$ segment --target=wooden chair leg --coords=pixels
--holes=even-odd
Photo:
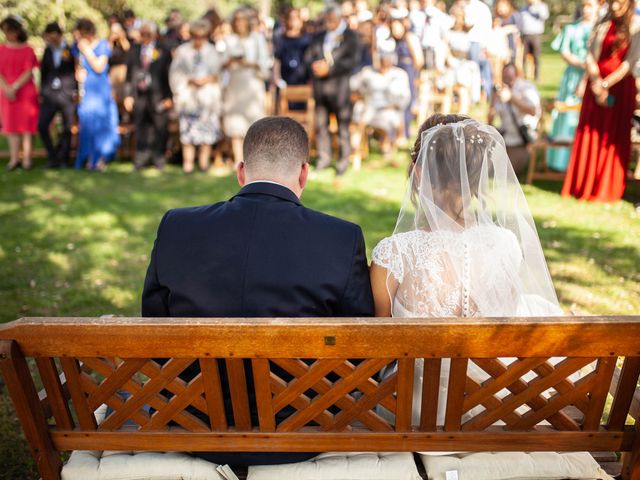
[[[59,454],[55,449],[49,434],[47,423],[26,361],[15,341],[0,341],[0,367],[10,396],[39,470],[43,480],[60,480],[60,472],[63,465]]]
[[[640,423],[637,419],[635,429],[636,431],[635,440],[633,444],[631,452],[627,452],[623,453],[622,460],[623,465],[621,474],[623,480],[640,480]]]
[[[530,185],[533,181],[535,173],[537,158],[537,148],[532,146],[528,149],[530,153],[529,158],[528,172],[527,174],[526,183]]]

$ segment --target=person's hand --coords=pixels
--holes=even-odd
[[[598,78],[599,79],[595,79],[590,82],[590,86],[591,90],[597,99],[600,95],[603,89],[602,84],[602,79]]]
[[[172,108],[173,104],[173,103],[171,98],[167,98],[162,101],[162,105],[165,110]]]
[[[319,60],[312,63],[312,71],[315,77],[322,78],[328,76],[330,69],[328,63],[324,60]]]
[[[86,55],[86,54],[90,49],[90,42],[85,38],[80,38],[78,41],[78,48],[82,54]]]
[[[133,97],[131,96],[126,96],[123,101],[123,105],[126,111],[128,112],[132,112],[134,105],[135,101]]]
[[[601,88],[598,94],[595,95],[596,101],[597,104],[601,106],[607,106],[607,102],[609,95],[609,90],[607,89]]]
[[[506,87],[504,87],[500,89],[499,93],[499,97],[502,102],[503,103],[507,103],[511,101],[512,95],[510,88]]]
[[[199,78],[193,78],[189,79],[189,84],[197,87],[201,87],[205,85],[207,82],[207,78],[201,77]]]
[[[16,90],[14,85],[8,85],[5,90],[5,94],[8,100],[13,102],[16,98]]]

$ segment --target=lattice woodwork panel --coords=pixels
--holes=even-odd
[[[501,424],[505,430],[520,431],[532,430],[539,424],[549,425],[562,431],[598,430],[617,358],[574,358],[556,359],[553,363],[550,358],[522,358],[509,363],[501,359],[452,359],[447,396],[447,410],[445,420],[445,430],[479,431]],[[596,361],[596,368],[590,372],[586,367]]]
[[[178,376],[193,363],[194,359],[171,359],[162,366],[152,359],[129,359],[83,358],[78,361],[71,359],[63,359],[63,365],[73,401],[73,406],[80,419],[80,426],[84,429],[93,429],[87,418],[87,412],[93,412],[105,403],[109,408],[109,413],[96,429],[100,431],[115,431],[124,426],[135,427],[142,431],[156,431],[166,429],[170,423],[176,423],[188,431],[199,432],[207,432],[211,430],[209,424],[204,422],[201,418],[207,419],[208,407],[204,395],[203,373],[198,373],[188,384]]]
[[[269,372],[269,385],[263,384],[259,379],[265,377],[256,375],[256,394],[262,431],[295,432],[307,426],[314,426],[323,431],[334,432],[349,430],[355,427],[380,432],[396,430],[391,418],[399,415],[399,379],[404,377],[413,385],[413,361],[400,360],[398,367],[393,367],[394,359],[367,359],[356,364],[340,359],[321,359],[313,361],[305,361],[298,359],[272,359],[273,366],[266,360],[253,360],[254,375],[256,371]],[[410,417],[412,388],[405,389],[410,397],[401,396],[408,414],[404,412],[405,417]],[[392,368],[382,381],[379,376],[382,369],[388,366]]]

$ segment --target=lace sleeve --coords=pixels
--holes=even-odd
[[[374,248],[372,252],[372,262],[379,266],[386,268],[398,282],[402,282],[404,275],[402,257],[397,243],[393,237],[387,237],[378,243]]]

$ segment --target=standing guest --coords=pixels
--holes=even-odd
[[[79,145],[76,160],[76,169],[85,166],[89,169],[102,171],[106,169],[107,162],[113,159],[120,143],[120,139],[118,131],[118,114],[117,107],[112,95],[112,91],[108,73],[108,61],[111,54],[111,50],[106,40],[97,38],[95,25],[90,19],[80,19],[76,24],[74,33],[77,43],[75,48],[78,56],[83,78],[80,102],[78,108],[79,132]]]
[[[112,87],[116,104],[120,107],[122,105],[125,94],[124,90],[127,72],[126,65],[128,54],[131,44],[122,25],[117,22],[110,24],[109,44],[112,52],[109,58],[109,77]]]
[[[279,89],[286,88],[287,85],[306,85],[309,81],[309,73],[304,62],[304,55],[311,42],[311,37],[303,32],[303,23],[298,9],[290,8],[283,13],[283,30],[274,46],[274,80],[276,85]],[[289,110],[302,110],[306,109],[306,104],[298,102],[289,102]]]
[[[136,151],[134,161],[134,167],[139,170],[151,160],[158,169],[163,169],[165,162],[165,152],[167,144],[168,124],[168,112],[172,105],[172,94],[169,82],[169,70],[171,62],[171,54],[166,48],[157,42],[158,35],[156,23],[145,21],[140,26],[141,43],[132,45],[127,64],[126,90],[127,96],[124,102],[125,109],[133,114],[136,131]]]
[[[582,18],[571,24],[566,25],[561,32],[554,40],[551,45],[552,49],[560,52],[563,59],[568,65],[562,78],[556,100],[569,105],[576,105],[581,102],[579,92],[583,77],[588,48],[588,42],[597,14],[597,0],[582,0]],[[556,140],[565,140],[572,141],[574,137],[579,118],[579,111],[573,111],[559,112],[555,110],[551,113],[553,122],[550,137]],[[571,148],[550,148],[547,153],[547,163],[550,168],[562,172],[566,171],[571,153]]]
[[[266,115],[265,106],[266,96],[265,81],[269,76],[269,70],[271,66],[271,59],[264,35],[251,29],[251,10],[245,7],[241,7],[234,12],[231,20],[232,34],[225,39],[226,49],[226,58],[225,67],[228,73],[228,83],[224,91],[223,128],[225,135],[231,139],[232,149],[236,166],[242,160],[242,144],[247,131],[253,123]]]
[[[447,47],[446,38],[448,31],[452,28],[454,21],[451,17],[436,7],[436,0],[421,0],[421,6],[425,15],[425,26],[421,37],[426,69],[435,69],[441,71],[445,68],[446,53]]]
[[[506,30],[508,43],[511,57],[509,60],[517,65],[521,65],[521,54],[522,48],[520,36],[519,25],[521,24],[520,17],[520,13],[515,9],[511,0],[497,0],[495,4],[495,18],[499,19],[501,27]]]
[[[396,18],[391,21],[390,28],[391,38],[394,44],[394,51],[397,57],[397,66],[406,72],[409,79],[409,83],[411,98],[411,102],[405,107],[404,119],[403,136],[399,139],[401,143],[405,143],[409,137],[409,131],[411,122],[413,118],[413,110],[417,97],[417,76],[424,62],[422,50],[419,39],[412,32],[408,31],[406,26],[403,20]]]
[[[522,35],[525,63],[527,55],[532,54],[534,63],[534,77],[537,81],[539,73],[539,59],[541,51],[541,39],[545,26],[545,22],[549,17],[549,10],[547,5],[541,0],[527,0],[527,4],[520,12],[520,30]]]
[[[184,22],[182,15],[178,9],[172,9],[165,19],[166,30],[162,36],[162,42],[171,50],[172,50],[182,43],[180,36],[180,29]]]
[[[140,20],[136,16],[135,12],[131,9],[126,9],[123,13],[123,20],[122,24],[126,32],[127,38],[132,42],[140,42],[139,32]]]
[[[11,14],[0,22],[0,29],[5,34],[6,42],[0,45],[0,107],[2,132],[7,136],[10,150],[10,160],[7,166],[8,171],[16,169],[20,165],[19,155],[20,145],[22,145],[22,168],[26,170],[31,169],[32,137],[37,131],[38,115],[39,111],[37,90],[33,78],[33,69],[38,66],[38,61],[32,48],[26,43],[28,37],[21,18]]]
[[[562,191],[563,196],[571,195],[579,199],[592,201],[615,202],[622,198],[626,185],[626,174],[631,151],[631,120],[636,103],[636,84],[631,72],[640,57],[640,20],[635,14],[632,0],[609,0],[609,13],[594,27],[586,63],[588,81],[571,156]]]
[[[367,21],[360,22],[357,30],[359,41],[358,53],[356,66],[354,70],[354,74],[359,72],[364,68],[373,65],[373,56],[374,48],[373,44],[374,40],[374,26],[372,21],[366,20]]]
[[[284,31],[277,41],[274,53],[275,60],[274,65],[274,77],[278,80],[282,80],[287,85],[303,85],[308,83],[309,79],[309,74],[304,61],[304,55],[312,39],[303,32],[303,23],[298,9],[290,8],[283,14],[284,22]]]
[[[351,93],[349,83],[350,77],[357,63],[358,43],[357,33],[348,29],[345,21],[340,18],[341,11],[338,5],[330,5],[324,12],[324,24],[325,30],[317,34],[306,53],[305,60],[312,73],[314,96],[316,104],[315,115],[316,140],[319,159],[317,165],[318,170],[328,168],[331,163],[331,146],[329,130],[329,117],[331,113],[336,114],[338,125],[340,152],[337,168],[337,175],[343,175],[348,168],[350,152],[350,135],[349,128],[352,111],[350,99]]]
[[[496,89],[496,94],[492,99],[487,122],[492,125],[496,112],[500,118],[500,131],[503,136],[509,158],[516,174],[521,173],[526,167],[529,157],[527,145],[536,138],[536,133],[541,114],[541,102],[539,93],[533,83],[519,77],[518,70],[514,64],[510,63],[504,66],[502,74],[503,85]]]
[[[182,146],[183,170],[186,174],[193,172],[196,149],[198,147],[198,159],[199,169],[208,170],[212,144],[216,143],[221,138],[220,119],[221,96],[218,81],[221,68],[221,61],[215,46],[209,42],[210,22],[205,19],[190,23],[190,41],[178,47],[175,51],[169,74],[170,87],[174,94],[174,105],[179,117],[180,139]]]
[[[491,99],[493,83],[491,72],[491,67],[487,58],[485,50],[487,40],[491,37],[491,33],[493,26],[493,21],[491,11],[487,4],[480,0],[469,0],[464,7],[464,17],[465,27],[469,33],[470,45],[470,59],[478,64],[481,73],[482,83],[482,87],[488,99]]]
[[[452,27],[446,34],[447,43],[446,50],[446,64],[448,69],[436,84],[439,88],[450,91],[456,85],[459,99],[459,112],[464,114],[469,111],[470,104],[479,102],[481,95],[481,76],[478,64],[469,59],[469,54],[471,46],[469,35],[464,26],[464,9],[459,5],[454,4],[449,12],[454,22]],[[443,111],[447,111],[447,109],[443,107]]]
[[[41,63],[41,96],[42,100],[38,128],[39,133],[47,152],[48,157],[47,168],[69,167],[69,159],[71,136],[71,128],[74,120],[75,108],[75,100],[77,93],[77,83],[75,77],[75,60],[63,37],[63,31],[57,22],[47,24],[44,34],[47,45]],[[49,131],[51,122],[57,113],[61,113],[63,129],[57,145],[53,144]]]

